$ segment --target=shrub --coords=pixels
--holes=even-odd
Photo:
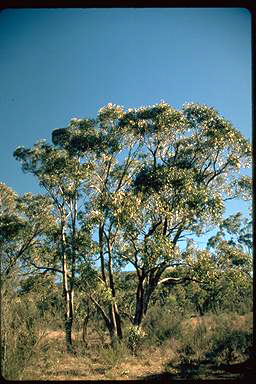
[[[103,361],[104,366],[106,366],[109,368],[111,368],[115,366],[121,362],[128,356],[129,356],[129,351],[126,346],[124,342],[121,341],[116,344],[115,349],[114,349],[110,346],[109,345],[106,349],[102,346],[100,347],[99,352],[99,359]]]
[[[245,359],[249,355],[252,343],[252,333],[248,330],[235,329],[227,331],[221,334],[215,333],[211,351],[206,354],[208,358],[219,365],[223,363],[231,363],[237,361],[241,361]]]
[[[24,371],[38,351],[37,347],[42,336],[47,328],[51,327],[53,323],[56,327],[56,321],[61,319],[57,317],[58,312],[49,300],[49,305],[43,311],[41,305],[48,300],[44,295],[44,291],[37,289],[17,290],[18,283],[15,279],[5,280],[1,290],[1,309],[4,314],[1,318],[1,333],[2,373],[5,378],[9,380],[16,380],[21,379]]]
[[[2,368],[3,376],[8,379],[19,379],[22,372],[29,360],[34,347],[39,337],[38,332],[39,318],[35,304],[28,298],[26,300],[22,300],[14,294],[13,297],[5,297],[2,302],[2,310],[4,310],[5,316],[2,320],[1,329],[2,327],[2,353],[3,351]]]
[[[158,305],[153,306],[155,307],[150,308],[144,322],[144,327],[147,333],[147,340],[152,344],[156,344],[160,345],[164,343],[164,342],[172,337],[178,338],[180,334],[180,328],[182,317],[181,311],[175,310],[171,311],[170,309],[162,307],[161,309]]]
[[[187,320],[181,326],[181,330],[179,339],[180,347],[177,351],[179,355],[166,365],[166,369],[178,369],[181,376],[186,378],[191,377],[195,378],[205,374],[206,367],[204,363],[211,364],[218,366],[229,363],[241,362],[248,359],[252,345],[252,323],[249,316],[242,318],[236,313],[223,313],[218,315],[213,314],[198,318],[198,323],[194,327],[191,321]]]
[[[130,349],[134,355],[137,351],[141,346],[142,342],[146,335],[146,333],[138,326],[136,326],[132,325],[128,330],[128,338],[127,338],[129,350]]]

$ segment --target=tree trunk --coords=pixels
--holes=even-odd
[[[112,295],[111,315],[110,316],[112,325],[113,339],[117,338],[122,339],[122,331],[121,320],[120,316],[116,302],[116,295],[114,277],[112,265],[112,245],[111,245],[109,237],[108,237],[105,232],[105,235],[107,242],[109,260],[108,261],[109,283]],[[115,340],[114,343],[115,345]]]
[[[113,302],[110,306],[109,311],[110,309],[110,317],[111,321],[110,322],[111,326],[110,327],[110,331],[111,345],[113,349],[115,349],[119,341],[116,318],[115,309],[114,303]]]
[[[136,306],[134,319],[133,324],[139,326],[141,323],[143,317],[144,299],[144,286],[143,288],[144,280],[144,276],[139,276],[139,281],[136,294]]]
[[[112,266],[112,246],[108,237],[104,230],[104,224],[100,223],[98,228],[99,242],[100,253],[101,269],[102,280],[103,280],[107,289],[111,288],[112,300],[108,307],[108,315],[106,315],[105,311],[98,302],[94,299],[92,299],[100,311],[102,315],[108,329],[110,335],[112,348],[115,348],[119,340],[122,339],[122,331],[121,320],[120,316],[116,302],[116,296],[115,289],[114,276]],[[104,234],[105,236],[106,242],[108,249],[108,275],[109,279],[107,279],[107,275],[105,262],[104,255]]]
[[[91,296],[90,297],[92,301],[96,306],[99,310],[105,322],[107,329],[108,329],[111,341],[111,345],[114,349],[119,339],[118,336],[116,320],[114,307],[113,303],[110,303],[108,308],[109,314],[109,315],[106,314],[102,306]]]
[[[64,288],[64,292],[65,310],[65,324],[66,342],[66,346],[67,352],[72,352],[72,335],[73,315],[73,291],[67,290],[65,286]]]
[[[155,288],[155,285],[153,285],[149,284],[146,290],[146,292],[144,296],[143,314],[145,316],[147,312],[149,303],[153,292],[154,292]]]
[[[101,224],[100,222],[98,231],[99,237],[99,244],[100,252],[101,270],[102,278],[106,285],[106,272],[105,268],[104,251],[103,249],[104,245],[104,241],[103,237],[104,231],[104,224]]]
[[[116,321],[117,329],[118,338],[121,339],[123,338],[122,329],[121,319],[118,308],[116,303],[114,303],[114,309],[115,317]]]
[[[110,256],[109,269],[109,273],[110,287],[112,294],[112,302],[111,315],[113,327],[113,329],[115,329],[117,333],[118,338],[122,339],[122,333],[121,320],[117,305],[115,300],[116,300],[115,288],[114,281],[113,273],[112,268],[112,259]]]
[[[66,346],[67,352],[72,353],[72,333],[73,317],[70,313],[70,309],[71,309],[69,304],[70,302],[70,293],[68,293],[66,297],[67,301],[66,305],[69,306],[69,310],[66,310],[65,317],[65,324],[66,342]]]
[[[72,352],[72,336],[73,314],[73,290],[69,290],[68,285],[68,277],[67,262],[65,248],[65,224],[62,220],[61,227],[61,246],[62,260],[63,282],[63,293],[65,306],[64,311],[65,326],[66,342],[66,346],[67,352]]]
[[[136,299],[136,307],[134,319],[133,324],[139,326],[147,312],[150,300],[152,295],[156,288],[158,282],[163,271],[159,269],[155,275],[152,271],[147,278],[147,282],[146,283],[146,278],[144,274],[138,275],[139,277],[139,283],[137,288]]]

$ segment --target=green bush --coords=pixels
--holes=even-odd
[[[169,308],[161,307],[156,304],[155,306],[150,308],[145,319],[144,323],[144,327],[147,334],[147,341],[154,345],[154,344],[159,345],[163,344],[164,342],[172,337],[178,338],[180,335],[180,326],[182,318],[182,313],[174,309],[172,312]]]
[[[2,368],[3,376],[7,379],[19,379],[22,372],[31,356],[31,353],[39,337],[38,332],[39,319],[36,306],[27,296],[25,301],[16,296],[12,297],[4,300],[4,310],[5,316],[1,326],[2,330],[2,341],[3,355]]]
[[[137,354],[136,353],[141,346],[142,344],[143,339],[145,338],[146,334],[141,327],[132,325],[128,330],[127,344],[129,349],[131,350],[133,354]]]
[[[208,350],[210,345],[211,345],[212,333],[206,326],[205,324],[199,324],[194,328],[190,325],[186,325],[186,329],[182,328],[180,334],[179,341],[181,342],[181,346],[178,352],[183,356],[186,356],[186,358],[193,358],[200,359],[204,357],[204,353]]]
[[[236,330],[232,330],[227,330],[221,334],[215,333],[214,337],[211,350],[206,355],[210,360],[218,364],[226,363],[230,363],[243,360],[249,356],[252,344],[252,333],[248,330],[240,329]]]
[[[15,380],[22,379],[23,372],[35,356],[38,351],[37,347],[43,333],[54,325],[59,321],[58,310],[51,301],[51,294],[47,299],[47,288],[40,290],[38,286],[27,285],[21,290],[16,280],[5,280],[1,290],[1,311],[5,315],[1,317],[1,333],[2,373],[5,378],[9,380]],[[50,289],[50,294],[54,291]]]
[[[124,360],[130,354],[125,342],[121,341],[116,344],[115,349],[113,349],[110,345],[109,347],[105,348],[101,346],[99,349],[99,360],[103,362],[104,366],[108,367],[106,368],[111,368],[115,366]]]
[[[198,318],[199,323],[193,326],[189,319],[181,325],[180,333],[178,339],[180,346],[177,351],[177,356],[166,365],[166,369],[177,368],[182,378],[195,378],[205,374],[206,367],[204,363],[211,364],[215,366],[244,361],[249,357],[252,345],[252,322],[250,317],[245,318],[243,324],[241,324],[241,317],[235,313],[222,313],[218,315],[213,314]]]

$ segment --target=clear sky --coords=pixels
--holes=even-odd
[[[0,180],[21,194],[28,192],[41,192],[33,176],[23,174],[19,164],[13,157],[13,152],[19,144],[29,148],[38,140],[44,138],[51,142],[51,133],[53,129],[67,126],[72,117],[95,117],[100,107],[110,102],[122,105],[126,108],[159,103],[161,99],[180,109],[185,102],[197,102],[216,107],[222,115],[230,120],[250,141],[252,136],[251,97],[251,17],[249,12],[242,8],[191,8],[111,9],[14,9],[5,10],[0,13],[0,94],[1,138]],[[247,205],[231,202],[229,206],[229,212],[246,209]]]

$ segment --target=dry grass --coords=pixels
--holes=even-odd
[[[135,379],[163,371],[165,365],[174,355],[173,346],[175,346],[175,341],[158,348],[150,347],[141,351],[140,356],[134,356],[126,351],[123,354],[119,359],[110,348],[108,344],[102,345],[101,340],[94,334],[90,334],[90,345],[86,348],[81,342],[81,334],[75,333],[73,340],[75,355],[70,355],[65,352],[65,338],[64,331],[49,331],[42,340],[40,349],[31,362],[30,366],[25,369],[21,379],[34,380],[99,380],[103,379],[122,380]]]
[[[115,354],[109,346],[109,340],[107,334],[103,343],[102,337],[93,330],[89,330],[88,339],[88,347],[83,343],[81,333],[75,332],[73,336],[74,351],[74,355],[67,354],[65,350],[65,336],[63,331],[48,331],[42,338],[37,348],[28,365],[24,370],[22,376],[22,380],[82,380],[132,380],[156,375],[165,372],[167,367],[170,362],[178,361],[179,357],[178,351],[181,343],[173,337],[169,338],[165,343],[157,347],[145,345],[137,354],[137,356],[132,355],[124,345],[121,345],[119,350]],[[202,318],[193,318],[188,320],[184,320],[181,325],[183,329],[195,329],[200,325],[204,324],[209,330],[214,328],[215,324],[210,315]],[[244,316],[237,316],[231,325],[233,329],[247,328],[251,326],[252,318],[251,314]],[[174,368],[168,371],[176,374],[179,372]]]

